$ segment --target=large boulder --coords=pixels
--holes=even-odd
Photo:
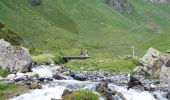
[[[164,64],[164,58],[165,60],[164,54],[153,48],[149,48],[149,49],[146,53],[142,58],[141,61],[141,63],[143,66],[142,70],[141,67],[137,67],[140,68],[135,70],[143,71],[148,74],[151,75],[159,75],[160,70],[161,68]]]
[[[162,68],[160,74],[160,78],[161,80],[166,82],[170,82],[170,59],[168,60],[167,61],[163,67]]]
[[[8,70],[12,73],[21,72],[27,72],[31,70],[32,62],[31,55],[29,53],[28,49],[27,49],[23,47],[18,48],[14,47],[8,42],[7,42],[2,39],[0,41],[0,66],[5,69],[10,69]]]

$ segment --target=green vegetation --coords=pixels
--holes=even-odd
[[[9,72],[7,71],[9,70],[3,69],[0,67],[0,76],[4,77],[8,75]]]
[[[0,22],[0,38],[2,38],[7,41],[11,43],[11,44],[16,46],[21,45],[25,45],[24,41],[18,34],[13,31],[8,27],[4,24]]]
[[[65,66],[73,69],[77,71],[87,70],[90,71],[101,71],[116,72],[131,72],[134,68],[136,66],[134,62],[132,61],[134,60],[127,60],[119,59],[121,60],[107,59],[90,59],[86,60],[72,60],[65,64]]]
[[[19,86],[12,84],[1,84],[0,82],[0,100],[4,100],[8,98],[10,98],[18,95],[21,94],[21,91],[25,91],[29,89],[28,88],[27,86]]]
[[[79,90],[75,90],[70,94],[66,95],[63,100],[99,100],[99,97],[95,94],[88,90],[78,89]]]
[[[151,46],[158,49],[162,51],[166,51],[169,47],[170,18],[169,7],[170,3],[162,4],[164,3],[158,4],[150,3],[149,1],[139,0],[126,0],[133,8],[133,12],[129,14],[127,13],[121,13],[112,9],[112,8],[105,4],[104,0],[44,0],[36,6],[33,6],[26,1],[28,0],[0,0],[0,14],[4,16],[0,16],[0,21],[6,24],[20,36],[26,40],[38,49],[32,51],[39,54],[39,50],[41,50],[46,53],[52,53],[62,51],[64,55],[79,55],[80,49],[88,49],[90,55],[96,57],[115,57],[119,55],[131,54],[131,48],[132,46],[136,47],[134,52],[138,55],[141,55],[145,53],[146,49]],[[10,36],[15,37],[12,35],[4,34]],[[19,39],[15,38],[17,40],[21,40]]]
[[[55,64],[62,64],[66,62],[63,60],[63,55],[60,53],[56,53],[52,59],[53,60]]]
[[[32,56],[33,61],[39,64],[44,63],[51,63],[50,59],[54,58],[53,57],[53,55],[49,54],[40,54],[42,55]]]

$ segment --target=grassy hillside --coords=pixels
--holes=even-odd
[[[149,46],[153,46],[162,50],[168,49],[169,31],[170,33],[170,23],[169,3],[165,4],[156,4],[150,3],[144,0],[127,0],[133,7],[133,12],[129,14],[127,13],[121,13],[113,9],[104,2],[104,0],[43,0],[41,4],[36,6],[32,6],[25,0],[0,0],[0,21],[6,24],[20,36],[31,43],[35,48],[41,49],[45,52],[61,52],[65,55],[79,55],[80,49],[84,48],[89,50],[90,55],[100,57],[111,57],[119,55],[127,54],[131,54],[131,47],[135,46],[138,51],[137,52],[140,56]],[[159,43],[161,39],[165,39],[163,43]]]

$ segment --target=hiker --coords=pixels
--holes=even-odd
[[[88,56],[88,51],[86,50],[84,50],[84,53],[87,58]]]
[[[80,52],[80,56],[83,56],[84,54],[84,52],[81,48]]]

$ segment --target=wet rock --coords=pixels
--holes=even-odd
[[[43,81],[47,78],[39,77],[41,78],[37,78],[38,81],[45,82]]]
[[[57,80],[66,80],[66,78],[60,75],[56,74],[55,73],[52,77]]]
[[[42,89],[42,88],[41,84],[37,82],[35,82],[31,83],[31,85],[29,87],[29,89]]]
[[[72,90],[68,89],[65,89],[63,92],[62,97],[66,96],[67,95],[72,93]]]
[[[100,83],[97,85],[96,86],[96,91],[102,94],[102,96],[104,96],[106,100],[114,100],[114,96],[116,93],[116,92],[111,90],[111,89],[108,88],[108,83],[104,82],[105,83]]]
[[[84,81],[88,78],[82,73],[78,73],[80,74],[76,74],[75,77],[73,77],[75,80]]]
[[[168,93],[167,94],[167,99],[170,100],[170,92]]]
[[[129,80],[128,85],[128,89],[129,89],[135,86],[142,86],[142,83],[135,77],[131,75],[128,75],[130,79]]]

